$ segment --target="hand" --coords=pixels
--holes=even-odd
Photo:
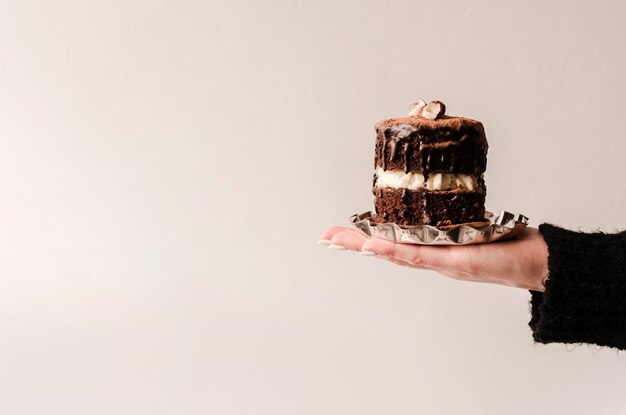
[[[383,239],[371,239],[354,229],[342,227],[333,227],[328,229],[321,235],[320,242],[333,248],[360,251],[362,255],[376,256],[399,265],[420,269],[428,269],[449,277],[460,280],[498,284],[532,290],[544,291],[542,280],[548,275],[548,248],[538,229],[527,226],[515,239],[486,244],[449,246],[432,246],[394,243]]]

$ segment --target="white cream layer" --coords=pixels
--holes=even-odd
[[[431,172],[426,183],[421,172],[411,172],[407,173],[397,170],[384,170],[379,167],[376,171],[376,179],[375,186],[381,188],[387,188],[417,190],[419,188],[424,187],[430,190],[451,190],[459,188],[465,190],[471,191],[477,188],[477,180],[475,176],[466,174],[456,174]]]

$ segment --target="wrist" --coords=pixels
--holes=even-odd
[[[548,259],[549,253],[547,244],[543,238],[537,238],[537,250],[536,256],[538,263],[538,270],[535,279],[536,285],[536,290],[541,292],[545,291],[546,283],[549,277],[549,270]]]

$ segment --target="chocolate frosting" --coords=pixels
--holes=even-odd
[[[382,120],[376,123],[377,138],[375,167],[381,167],[385,170],[390,169],[402,170],[406,173],[412,171],[422,171],[426,180],[430,172],[445,172],[473,174],[478,177],[486,168],[486,158],[488,146],[483,126],[480,122],[469,118],[445,116],[433,121],[419,117],[410,117]]]

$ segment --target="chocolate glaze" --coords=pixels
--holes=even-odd
[[[388,127],[380,127],[377,134],[378,138],[376,148],[375,167],[381,167],[385,170],[392,169],[402,170],[406,173],[413,171],[422,173],[427,181],[430,172],[444,172],[472,174],[478,177],[486,168],[486,155],[488,147],[484,135],[484,131],[467,128],[458,131],[450,129],[438,130],[424,130],[408,125],[400,125]]]
[[[382,130],[383,137],[382,152],[382,154],[383,170],[387,170],[387,147],[389,135],[389,129],[386,128]]]
[[[389,160],[393,162],[396,158],[399,149],[398,145],[399,139],[398,137],[392,137],[389,144],[390,146],[390,156]]]
[[[404,170],[405,174],[409,172],[409,153],[410,143],[411,142],[407,141],[403,144],[404,162]]]
[[[424,180],[425,181],[429,180],[428,179],[430,168],[431,155],[430,148],[423,146],[420,151],[421,153],[422,169]]]
[[[450,148],[451,152],[450,161],[450,167],[449,171],[452,172],[458,170],[458,159],[459,161],[458,152],[458,146],[454,146]]]

